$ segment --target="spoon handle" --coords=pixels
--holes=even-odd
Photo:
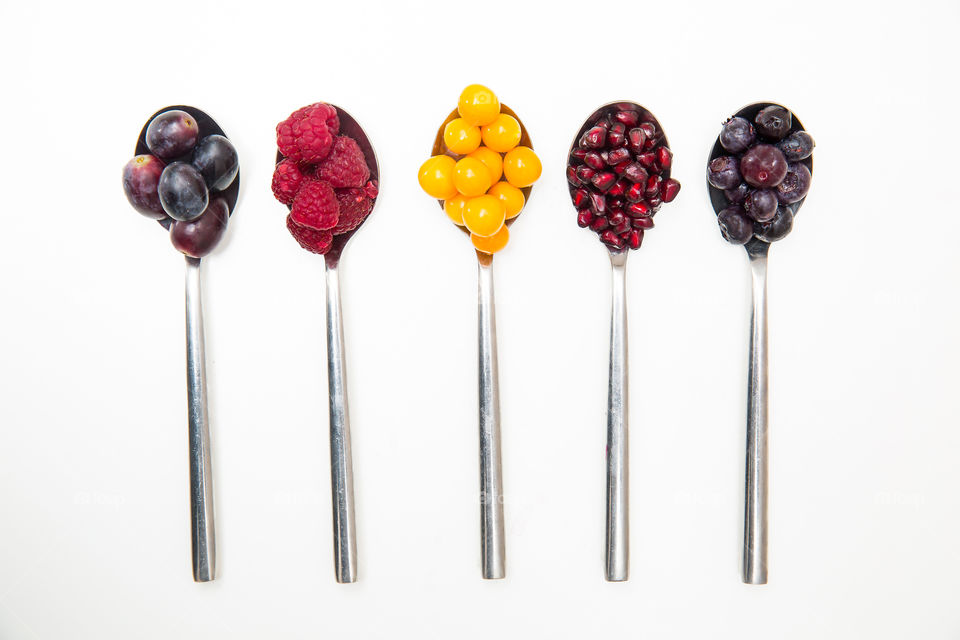
[[[767,252],[759,253],[750,253],[750,260],[752,279],[752,313],[750,327],[750,358],[749,362],[746,453],[745,510],[742,581],[748,584],[767,584],[767,500],[768,478],[767,442],[768,424],[768,371],[766,281],[767,269]]]
[[[499,400],[495,312],[492,260],[488,255],[479,260],[478,312],[479,388],[480,481],[482,578],[487,579],[500,579],[505,577],[505,547]]]
[[[606,464],[607,468],[606,489],[606,552],[605,577],[607,581],[624,581],[628,580],[629,560],[629,475],[628,452],[628,379],[626,289],[625,285],[627,252],[611,253],[612,279],[612,294],[607,426]]]
[[[326,266],[326,312],[329,400],[329,415],[333,528],[336,580],[340,583],[351,583],[357,581],[357,557],[351,445],[344,359],[344,349],[338,263],[327,261]]]
[[[209,428],[207,404],[203,321],[201,296],[200,259],[186,257],[185,291],[188,418],[192,551],[192,565],[194,582],[212,581],[215,577],[215,543],[212,477]]]

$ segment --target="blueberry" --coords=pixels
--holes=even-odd
[[[777,146],[785,156],[787,160],[792,162],[804,159],[810,156],[815,146],[814,138],[804,131],[798,131],[791,134],[777,144]]]
[[[207,206],[209,198],[208,190],[201,174],[192,166],[183,162],[176,162],[167,166],[162,172],[158,186],[159,198],[164,210],[172,219],[183,221],[188,221],[196,218],[201,215]]]
[[[716,188],[721,189],[731,189],[737,186],[741,181],[739,170],[739,164],[736,158],[729,156],[720,156],[712,160],[708,166],[707,178],[709,183]]]
[[[783,204],[791,204],[797,202],[805,197],[809,190],[812,179],[811,173],[805,165],[799,162],[794,163],[789,163],[787,173],[784,179],[776,188],[776,195],[779,202]]]
[[[237,152],[234,146],[226,137],[219,135],[211,135],[204,138],[199,144],[194,153],[192,164],[202,175],[209,189],[219,191],[225,189],[232,183],[238,172],[239,165]]]
[[[781,206],[778,209],[772,220],[764,223],[758,222],[754,224],[754,232],[758,238],[767,242],[773,242],[781,239],[791,232],[794,215],[787,207]]]
[[[754,128],[745,118],[739,117],[733,117],[723,126],[719,138],[721,144],[724,149],[731,153],[740,153],[747,150],[756,140],[756,134]]]
[[[723,191],[728,202],[732,204],[741,204],[747,196],[750,190],[749,184],[742,182],[734,188]]]
[[[162,159],[170,159],[183,155],[191,150],[197,142],[199,130],[196,120],[189,114],[180,110],[172,110],[157,115],[148,125],[145,137],[147,146],[152,153]]]
[[[754,187],[768,188],[777,186],[785,177],[787,170],[787,162],[781,151],[772,145],[764,144],[759,144],[750,148],[743,156],[740,161],[740,167],[744,180]]]
[[[732,206],[722,210],[718,215],[717,218],[720,229],[723,236],[728,242],[735,244],[745,244],[752,237],[754,228],[753,223],[744,213],[742,208],[738,206]]]
[[[204,257],[214,249],[222,238],[226,230],[229,214],[228,206],[223,198],[215,198],[201,215],[192,221],[175,221],[170,228],[170,239],[175,248],[186,255],[198,258]]]
[[[754,120],[757,132],[762,136],[771,140],[780,140],[788,134],[792,126],[792,117],[790,111],[778,105],[771,105],[762,109],[756,116]]]
[[[751,191],[745,199],[742,205],[746,214],[755,221],[764,222],[771,220],[776,213],[778,205],[778,200],[776,191],[772,189],[759,189]]]
[[[158,183],[164,168],[164,163],[152,155],[147,154],[136,156],[125,165],[123,172],[123,188],[129,202],[139,213],[150,218],[159,220],[166,217],[158,195]]]

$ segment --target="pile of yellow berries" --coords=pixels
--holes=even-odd
[[[442,133],[446,154],[431,157],[420,168],[419,183],[427,194],[444,202],[444,210],[453,222],[466,227],[477,250],[491,254],[500,250],[507,244],[509,237],[506,221],[516,217],[526,204],[523,188],[531,186],[541,175],[541,161],[529,147],[519,145],[522,135],[521,126],[517,119],[501,111],[499,100],[491,90],[475,83],[462,91],[459,101],[458,117],[447,123]]]

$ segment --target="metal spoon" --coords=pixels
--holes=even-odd
[[[768,469],[767,441],[768,425],[768,359],[766,287],[769,243],[754,237],[744,245],[750,264],[752,280],[752,311],[750,328],[746,446],[745,498],[742,558],[742,581],[748,584],[767,584],[767,515]],[[707,183],[712,206],[717,214],[729,205],[723,191],[712,186]],[[761,102],[746,106],[735,114],[752,123],[759,110],[777,103]],[[708,162],[719,156],[730,155],[720,144],[719,135],[710,154]],[[792,111],[792,132],[805,130]],[[805,198],[786,207],[795,215],[804,202]],[[812,173],[812,156],[802,161]]]
[[[339,275],[339,261],[347,243],[372,214],[373,209],[358,227],[348,232],[334,236],[332,246],[324,256],[326,283],[326,333],[328,372],[331,481],[335,575],[338,583],[354,583],[357,579],[357,551],[351,444],[344,357],[344,347]],[[343,109],[331,104],[337,111],[340,122],[340,134],[354,138],[363,153],[370,171],[370,180],[379,183],[379,166],[375,152],[365,132],[352,116]],[[278,153],[277,162],[284,157]],[[374,196],[372,208],[377,203]]]
[[[478,262],[478,334],[479,380],[480,488],[482,578],[487,579],[501,579],[505,577],[505,545],[498,375],[495,312],[492,265],[493,255],[476,251]],[[439,127],[431,155],[445,154],[443,135],[445,125],[460,115],[455,109]],[[528,133],[522,122],[510,108],[501,103],[501,112],[516,118],[521,127],[520,145],[533,148]],[[529,201],[531,187],[522,188],[525,199]],[[509,227],[518,219],[519,215],[505,222]],[[469,238],[470,232],[464,227],[460,228]],[[442,209],[444,201],[438,201]]]
[[[605,245],[608,250],[612,269],[612,294],[607,417],[605,575],[606,581],[627,581],[629,572],[629,469],[628,446],[628,378],[626,286],[626,264],[629,248],[618,249]],[[588,117],[573,139],[570,149],[572,153],[581,137],[603,114],[623,109],[634,109],[640,113],[643,121],[651,121],[662,134],[664,130],[649,110],[634,102],[618,101],[600,107]],[[663,179],[670,179],[670,169],[663,172]],[[570,196],[574,195],[576,187],[570,186]],[[664,133],[663,145],[670,146]]]
[[[204,338],[201,290],[201,259],[187,256],[186,260],[185,297],[188,416],[190,475],[191,527],[193,579],[197,582],[214,581],[216,573],[215,533],[209,421],[207,407],[207,391],[205,367]],[[198,122],[199,138],[215,134],[227,136],[213,119],[201,110],[189,106],[177,105],[162,109],[149,118],[141,131],[135,151],[137,155],[150,153],[145,140],[147,126],[159,114],[173,110],[181,110],[190,114]],[[239,173],[228,188],[218,194],[226,201],[231,216],[238,200],[240,177]],[[171,221],[167,218],[160,223],[165,228],[169,228]]]

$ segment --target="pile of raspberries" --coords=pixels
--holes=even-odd
[[[378,191],[376,181],[370,181],[370,171],[359,145],[353,138],[339,134],[340,123],[336,108],[325,103],[316,103],[297,110],[277,126],[277,146],[283,158],[276,166],[272,181],[272,189],[276,199],[290,208],[286,223],[289,232],[305,250],[318,254],[326,254],[333,242],[333,236],[355,230],[370,213]]]

